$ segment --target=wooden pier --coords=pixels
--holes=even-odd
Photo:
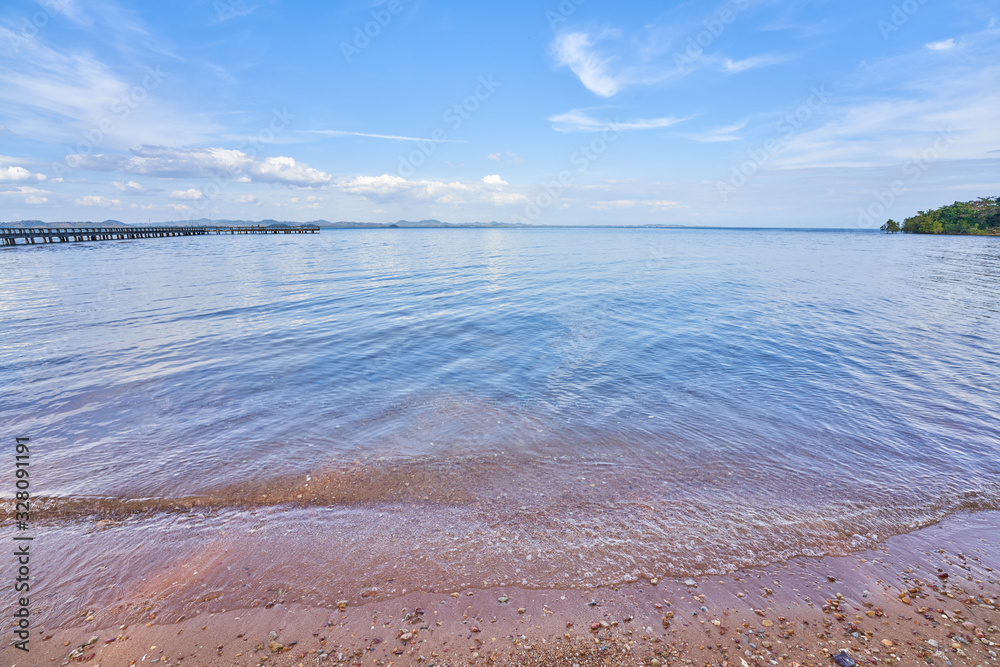
[[[74,242],[110,240],[120,240],[185,236],[197,236],[227,234],[295,234],[316,233],[321,229],[317,226],[283,227],[265,227],[259,226],[237,227],[172,227],[162,226],[140,227],[124,227],[47,228],[0,228],[0,238],[3,246],[19,245],[18,239],[23,239],[23,244]]]

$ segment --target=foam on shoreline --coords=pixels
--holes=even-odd
[[[122,627],[92,616],[79,627],[53,625],[39,612],[31,656],[32,664],[61,663],[72,655],[88,663],[117,666],[155,661],[171,665],[283,665],[332,664],[371,665],[666,665],[688,660],[711,665],[829,665],[831,653],[846,649],[859,664],[931,664],[986,665],[999,662],[1000,512],[961,513],[929,528],[890,538],[883,547],[842,557],[796,558],[786,563],[693,580],[671,579],[581,590],[498,588],[424,592],[351,600],[338,590],[325,607],[270,603],[248,608],[215,607],[227,597],[207,590],[197,611],[182,615],[165,614],[150,606],[141,618]],[[24,659],[8,645],[0,651],[5,663],[20,664]],[[148,585],[165,590],[176,584],[165,577]],[[206,552],[205,563],[219,555]]]

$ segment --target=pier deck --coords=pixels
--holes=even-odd
[[[239,227],[168,227],[164,226],[128,227],[117,227],[50,228],[40,227],[14,228],[0,228],[0,245],[5,246],[24,244],[72,242],[112,240],[229,234],[293,234],[316,233],[321,229],[317,226],[285,227],[263,227],[259,226]],[[23,239],[23,243],[19,243],[18,239]]]

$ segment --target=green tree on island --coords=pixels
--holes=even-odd
[[[890,219],[880,227],[880,231],[887,233],[898,233],[901,229],[900,225],[895,220]]]
[[[956,202],[931,211],[920,211],[914,216],[905,219],[901,228],[892,219],[882,226],[881,231],[892,232],[891,225],[897,225],[897,230],[905,233],[932,234],[1000,235],[1000,197],[981,197],[976,200],[967,202]]]

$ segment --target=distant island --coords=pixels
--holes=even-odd
[[[920,211],[915,215],[904,220],[902,224],[890,219],[879,230],[888,233],[940,234],[969,235],[1000,235],[1000,197],[987,197],[967,202],[957,202],[929,211]]]

